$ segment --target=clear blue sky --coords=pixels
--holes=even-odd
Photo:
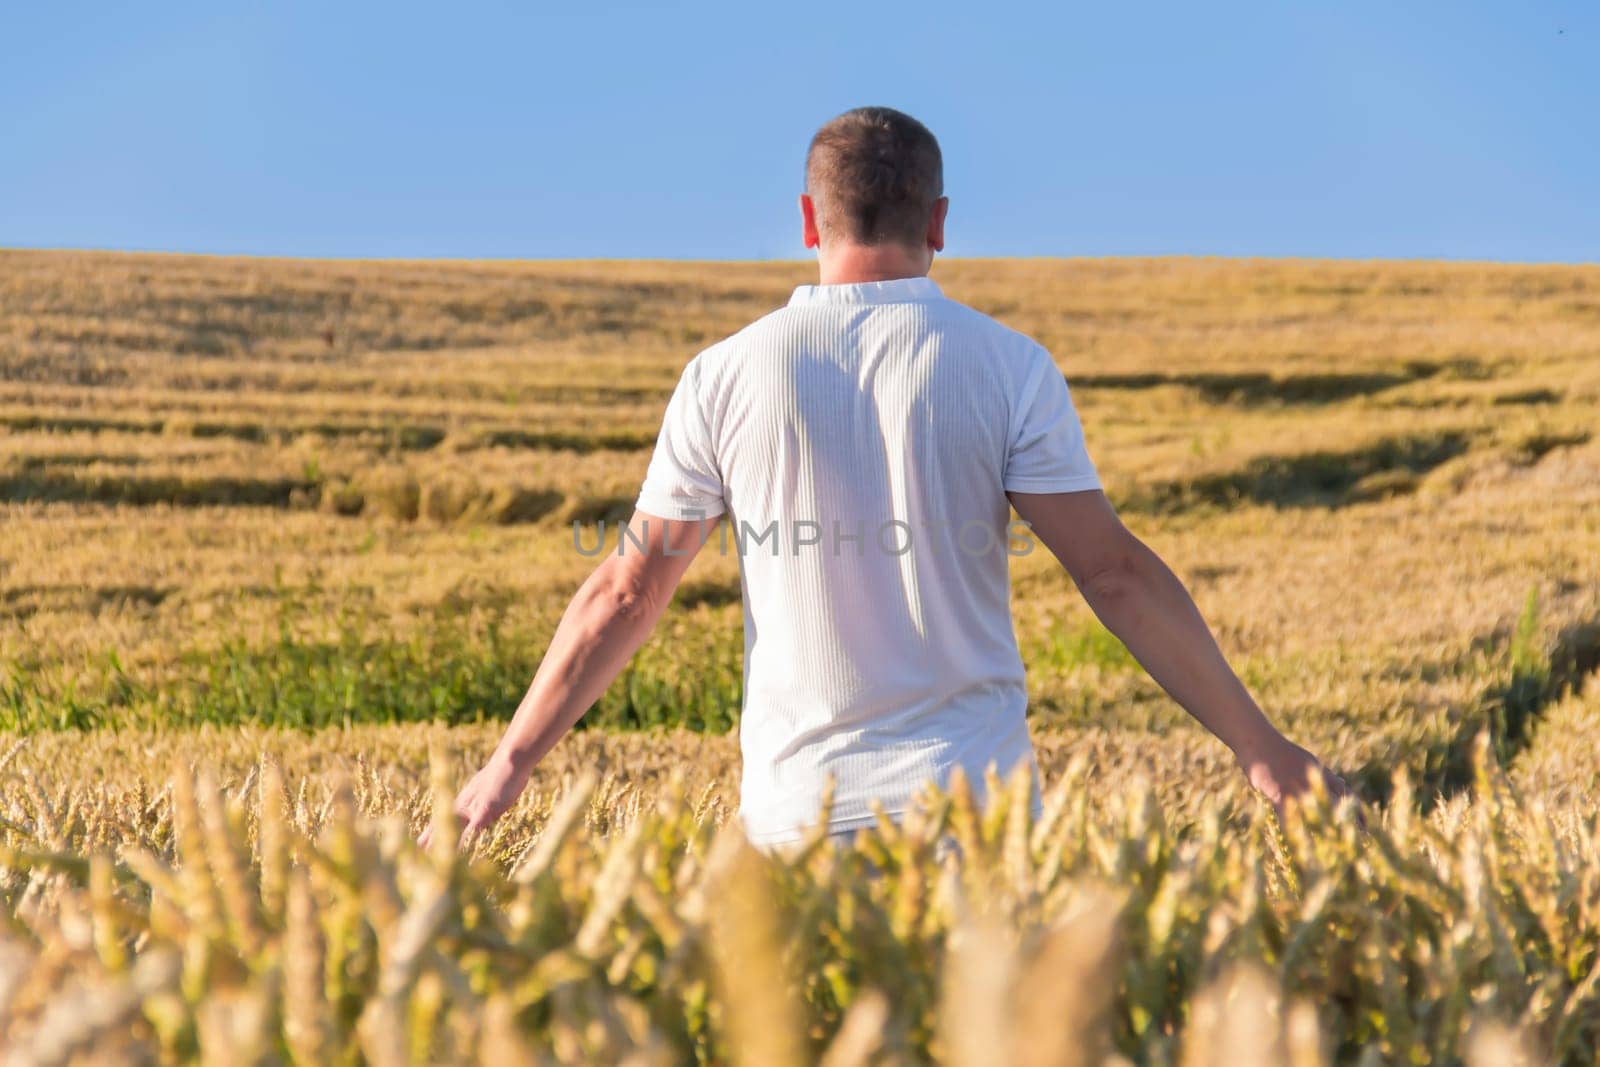
[[[859,103],[896,105],[926,121],[945,147],[952,254],[1035,255],[1204,254],[1600,261],[1600,4],[1585,0],[1424,3],[1264,0],[1258,3],[932,4],[544,4],[72,3],[5,4],[0,34],[0,246],[60,246],[328,256],[800,258],[794,203],[806,141],[820,121]]]

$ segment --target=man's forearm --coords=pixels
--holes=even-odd
[[[521,767],[531,768],[563,737],[612,682],[649,635],[662,613],[665,597],[656,597],[630,577],[622,556],[607,559],[581,587],[563,615],[549,648],[495,753]]]
[[[1179,704],[1220,739],[1246,764],[1263,754],[1263,750],[1285,740],[1270,723],[1226,661],[1203,617],[1183,584],[1154,552],[1140,543],[1130,553],[1124,564],[1085,583],[1084,595],[1097,617],[1118,637],[1157,683]]]

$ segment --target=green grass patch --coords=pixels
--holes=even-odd
[[[68,681],[14,665],[0,680],[0,729],[17,732],[138,725],[165,726],[248,723],[306,728],[365,723],[436,721],[458,723],[511,717],[548,646],[552,627],[495,614],[479,619],[458,615],[411,622],[403,634],[352,613],[340,618],[332,635],[308,633],[297,614],[286,611],[275,635],[230,637],[217,645],[188,649],[155,674],[138,678],[123,669],[114,654]],[[723,733],[736,725],[742,693],[742,634],[710,609],[702,609],[670,617],[579,723],[579,728],[639,729],[666,726]]]
[[[1057,623],[1039,640],[1029,643],[1023,654],[1029,670],[1068,671],[1089,667],[1112,673],[1138,669],[1137,662],[1121,641],[1096,620],[1083,625],[1070,627]]]

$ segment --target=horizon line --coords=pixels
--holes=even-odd
[[[530,264],[584,263],[589,264],[662,263],[735,265],[815,265],[815,256],[777,257],[641,255],[637,256],[485,255],[327,255],[266,252],[227,252],[83,245],[40,245],[0,243],[0,255],[15,253],[114,255],[178,258],[349,263],[394,263],[465,264],[469,263]],[[1104,261],[1197,260],[1357,263],[1435,263],[1455,265],[1600,267],[1600,259],[1532,259],[1426,254],[1399,256],[1371,255],[1282,254],[1165,252],[1155,253],[1011,254],[939,255],[934,262],[934,269],[942,262],[1017,261]]]

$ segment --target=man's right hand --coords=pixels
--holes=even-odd
[[[531,767],[523,768],[497,750],[459,793],[453,805],[454,811],[462,824],[458,848],[470,836],[488,827],[513,806],[524,790],[531,776]],[[427,848],[432,838],[431,824],[419,838],[420,847]]]
[[[1102,490],[1046,494],[1008,493],[1017,511],[1064,566],[1101,622],[1121,641],[1162,688],[1233,751],[1249,782],[1282,813],[1287,802],[1306,799],[1319,779],[1332,803],[1350,794],[1348,786],[1303,749],[1288,741],[1269,721],[1228,664],[1188,591],[1160,558],[1124,526]]]
[[[1320,780],[1330,806],[1353,794],[1345,781],[1322,764],[1309,752],[1277,734],[1259,751],[1239,754],[1238,760],[1251,786],[1275,806],[1281,817],[1288,801],[1305,802],[1312,798],[1316,782]]]

